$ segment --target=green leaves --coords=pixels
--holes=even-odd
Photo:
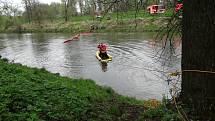
[[[92,80],[76,79],[72,79],[65,77],[61,77],[58,75],[50,73],[44,69],[29,68],[25,66],[18,64],[12,64],[0,59],[0,120],[9,121],[21,121],[25,120],[30,121],[37,121],[50,120],[54,121],[58,120],[69,121],[80,120],[78,121],[87,120],[113,120],[118,118],[116,117],[126,116],[126,114],[122,114],[120,110],[119,105],[129,102],[133,102],[135,105],[135,99],[128,98],[124,98],[114,93],[114,91],[110,88],[104,88],[96,85]]]

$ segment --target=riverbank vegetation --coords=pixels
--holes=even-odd
[[[31,33],[38,32],[65,32],[70,33],[89,32],[150,32],[159,31],[160,27],[161,27],[167,24],[167,18],[162,18],[148,17],[150,18],[128,19],[116,20],[116,19],[101,21],[95,21],[91,20],[87,21],[81,21],[65,22],[61,20],[50,23],[49,21],[45,21],[40,25],[34,22],[30,23],[31,24],[27,23],[17,26],[11,26],[6,29],[0,31],[9,33],[12,32],[18,33],[33,32]],[[160,22],[162,23],[164,24],[160,24]]]
[[[139,2],[134,0],[124,1],[105,1],[97,0],[99,1],[89,0],[84,0],[84,2],[80,0],[75,1],[73,0],[65,0],[60,3],[55,3],[47,4],[41,3],[36,0],[22,0],[22,6],[24,9],[24,11],[20,10],[18,5],[15,5],[8,0],[5,2],[0,2],[1,9],[0,10],[0,32],[69,32],[73,33],[94,31],[97,32],[113,32],[117,31],[124,32],[132,32],[139,31],[137,32],[148,31],[158,31],[160,27],[166,25],[173,12],[174,1],[169,2],[165,1],[161,3],[157,1],[151,0]],[[166,9],[165,13],[155,14],[151,14],[146,10],[148,6],[153,4],[162,4]]]
[[[137,121],[150,120],[175,120],[179,119],[178,115],[172,111],[167,108],[165,104],[155,100],[143,101],[137,100],[132,98],[121,96],[115,93],[111,88],[98,86],[92,80],[78,79],[73,79],[66,77],[62,77],[58,74],[53,74],[49,72],[44,69],[31,68],[17,64],[10,63],[7,59],[0,59],[0,120],[9,121],[38,120],[50,120],[55,121],[59,120],[66,121],[72,121],[76,120],[81,121],[87,120],[88,121],[99,121],[103,120],[108,121],[132,121],[139,120]]]

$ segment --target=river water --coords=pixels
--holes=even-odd
[[[82,78],[95,80],[98,85],[107,86],[113,88],[118,93],[122,95],[133,97],[140,99],[162,99],[163,94],[168,95],[169,90],[169,86],[166,81],[166,71],[170,71],[180,69],[180,56],[176,55],[173,53],[169,53],[161,54],[161,47],[153,42],[152,40],[154,33],[98,33],[81,35],[80,40],[71,41],[67,43],[63,43],[66,39],[72,36],[69,34],[54,34],[56,33],[34,34],[27,33],[25,34],[0,34],[0,55],[8,59],[13,62],[18,63],[32,67],[44,68],[54,73],[60,73],[60,75],[75,78]],[[107,66],[101,65],[95,57],[95,54],[97,50],[97,45],[101,42],[108,43],[108,53],[113,56],[113,60],[109,62]]]

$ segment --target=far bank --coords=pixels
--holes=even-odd
[[[72,33],[74,34],[82,32],[155,32],[160,30],[161,28],[166,26],[170,17],[155,17],[151,16],[153,17],[140,18],[136,19],[123,19],[103,20],[93,20],[75,21],[71,21],[65,22],[61,20],[57,21],[49,22],[51,21],[44,21],[41,23],[35,22],[16,25],[11,26],[5,29],[0,29],[1,34],[2,33],[41,33],[39,32],[48,33]]]

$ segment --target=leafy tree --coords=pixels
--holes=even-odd
[[[48,18],[52,23],[53,21],[54,20],[55,20],[61,17],[60,9],[61,11],[60,7],[61,9],[61,5],[58,3],[51,3],[49,7],[48,5],[46,9],[48,9],[47,12],[48,12],[47,16],[47,20]]]
[[[17,17],[21,15],[21,11],[19,9],[19,5],[18,5],[6,0],[7,1],[0,1],[0,16],[1,26],[0,24],[1,29],[4,29],[2,30],[6,29],[11,26],[19,24],[20,20],[19,21],[20,17]]]
[[[68,15],[69,11],[68,13],[69,9],[69,4],[70,0],[62,0],[62,1],[64,8],[64,18],[65,22],[67,22],[69,18],[69,13]]]
[[[32,2],[31,1],[33,0],[22,0],[23,4],[24,2],[25,8],[25,13],[24,11],[23,15],[26,16],[27,19],[30,24],[32,17]]]

